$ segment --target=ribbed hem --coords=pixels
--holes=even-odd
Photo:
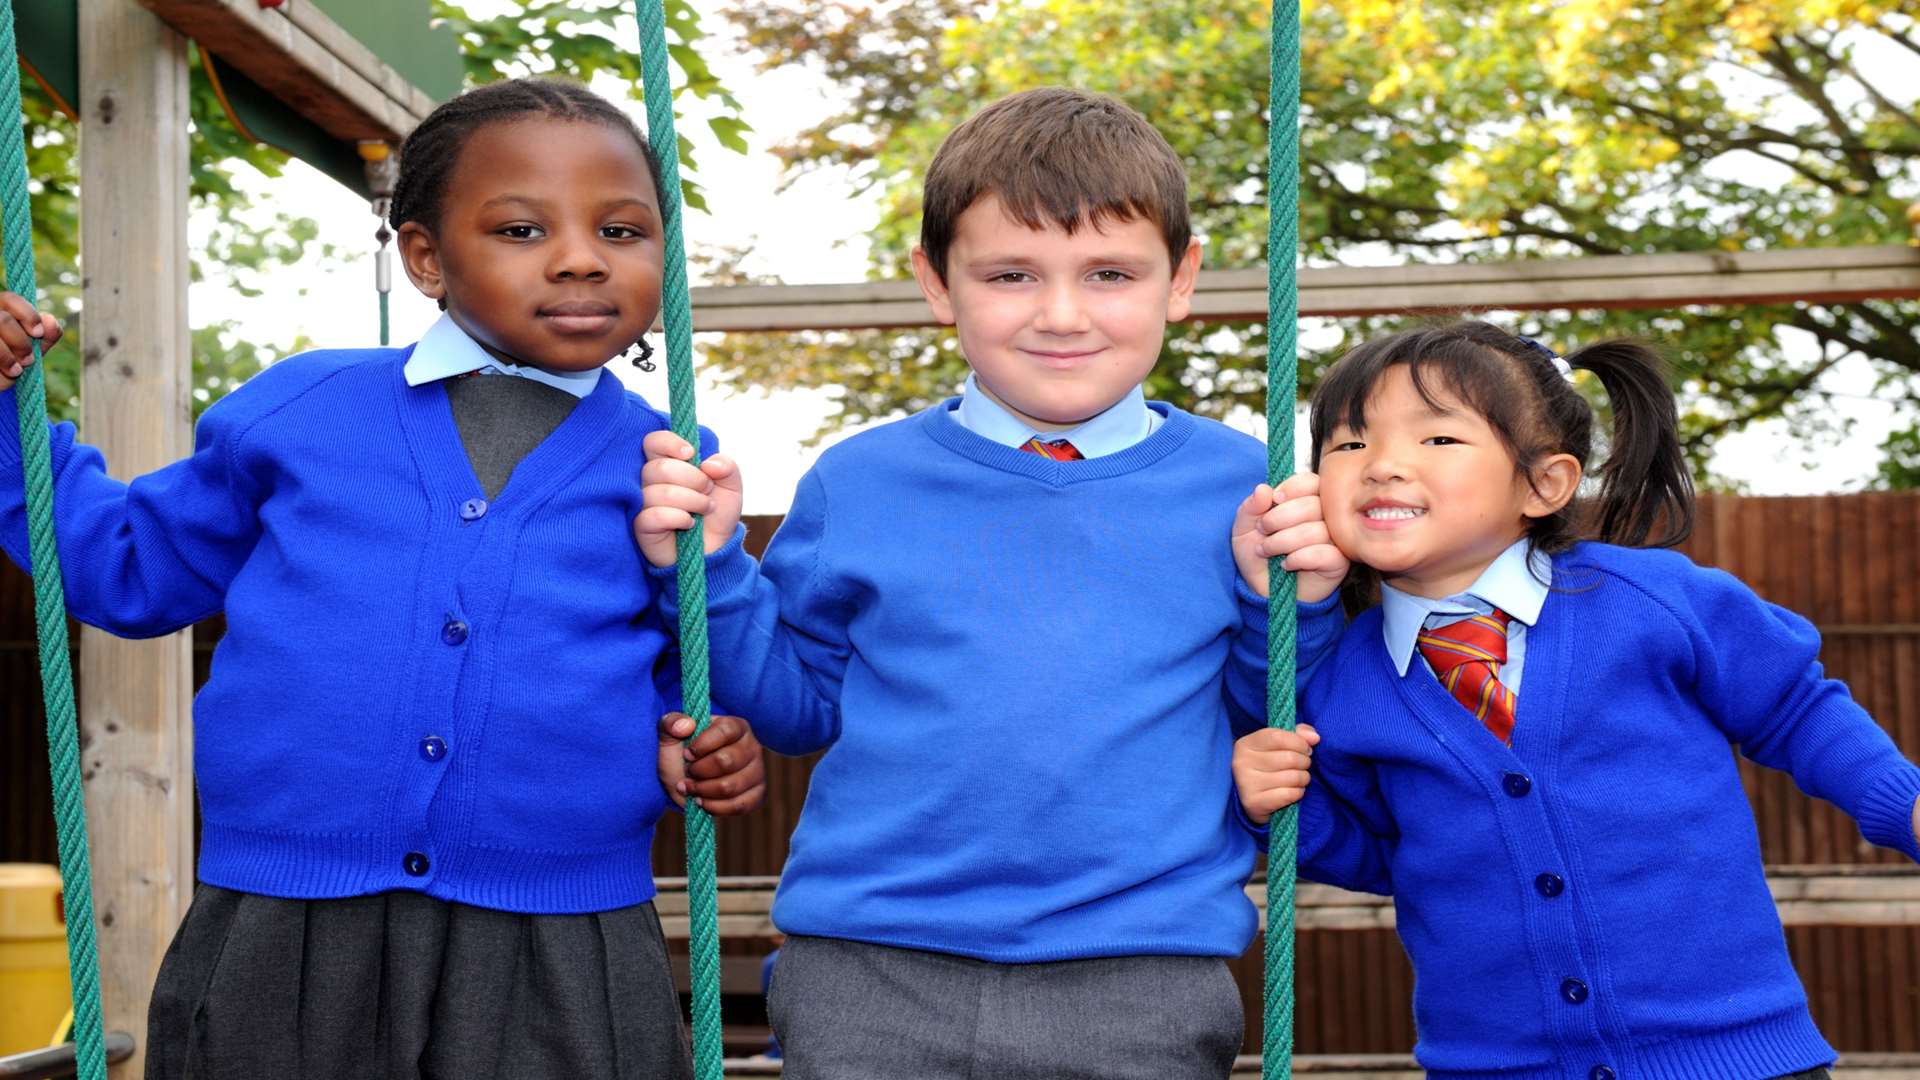
[[[202,831],[199,879],[211,885],[268,896],[304,899],[336,898],[397,890],[420,891],[439,898],[490,909],[533,914],[573,914],[605,911],[646,902],[656,894],[650,868],[652,834],[610,850],[551,852],[470,845],[448,851],[428,846],[429,874],[410,876],[403,865],[409,849],[387,837],[368,834],[267,833],[205,822]]]
[[[1838,1057],[1818,1032],[1809,1014],[1802,1009],[1737,1028],[1720,1030],[1702,1036],[1633,1048],[1632,1063],[1573,1057],[1557,1064],[1471,1070],[1441,1069],[1422,1063],[1430,1080],[1566,1080],[1571,1076],[1586,1076],[1594,1065],[1609,1065],[1621,1076],[1640,1080],[1762,1080],[1831,1065]]]
[[[1653,1080],[1744,1080],[1782,1076],[1832,1064],[1837,1056],[1804,1008],[1743,1027],[1721,1031],[1702,1038],[1673,1041],[1635,1048],[1640,1063],[1633,1074]]]
[[[1920,847],[1913,830],[1913,812],[1916,800],[1920,798],[1920,768],[1908,764],[1886,775],[1869,789],[1860,805],[1858,821],[1863,835],[1872,843],[1901,852],[1911,859],[1920,861]]]

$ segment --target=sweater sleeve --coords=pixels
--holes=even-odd
[[[1315,750],[1310,782],[1299,806],[1297,860],[1302,878],[1353,890],[1385,895],[1392,895],[1391,859],[1399,833],[1371,762],[1342,751],[1337,743],[1324,742]]]
[[[1853,700],[1844,683],[1825,677],[1818,659],[1820,635],[1804,617],[1762,600],[1741,582],[1722,571],[1693,568],[1687,592],[1695,657],[1696,693],[1723,729],[1751,760],[1789,773],[1804,792],[1834,803],[1857,820],[1866,839],[1920,861],[1912,817],[1916,797],[1920,797],[1920,769],[1905,758],[1884,730]]]
[[[1241,626],[1231,642],[1226,679],[1226,691],[1236,739],[1266,725],[1266,681],[1268,665],[1268,603],[1236,576],[1236,593],[1241,613]],[[1296,604],[1295,652],[1296,656],[1295,693],[1306,686],[1315,671],[1338,642],[1346,622],[1337,593],[1320,602]]]
[[[56,513],[54,524],[67,605],[76,619],[119,636],[139,638],[166,634],[222,610],[227,587],[252,551],[260,533],[257,496],[238,464],[238,443],[261,409],[263,393],[249,393],[249,383],[210,408],[197,426],[192,456],[124,483],[109,475],[99,450],[78,442],[72,423],[49,424]],[[0,546],[20,568],[32,573],[21,452],[13,389],[0,394],[0,406],[7,418],[0,425]]]
[[[791,508],[770,546],[763,566],[742,548],[742,530],[707,559],[709,640],[714,697],[728,709],[748,719],[762,743],[779,753],[799,756],[831,745],[839,734],[839,690],[850,653],[847,626],[852,612],[819,569],[827,521],[825,497],[818,478],[811,472],[801,481]],[[677,586],[674,567],[650,569],[662,586],[662,605],[670,624],[677,619]]]

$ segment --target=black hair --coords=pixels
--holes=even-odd
[[[1406,364],[1417,394],[1436,408],[1439,389],[1481,415],[1514,457],[1517,473],[1532,482],[1535,468],[1547,457],[1565,453],[1577,459],[1585,473],[1593,452],[1594,410],[1545,346],[1482,321],[1463,320],[1405,331],[1361,344],[1335,363],[1311,396],[1311,460],[1315,470],[1334,427],[1365,431],[1365,409],[1382,376],[1394,366]],[[1594,372],[1608,396],[1614,420],[1605,460],[1598,468],[1599,492],[1591,501],[1577,496],[1555,514],[1530,520],[1526,534],[1532,548],[1554,555],[1585,538],[1629,546],[1674,546],[1691,534],[1695,514],[1693,481],[1679,443],[1676,406],[1662,358],[1645,344],[1619,338],[1580,348],[1563,358],[1569,368]],[[1371,569],[1356,567],[1346,589],[1349,609],[1370,602],[1379,580]]]
[[[662,188],[661,165],[648,141],[627,113],[580,84],[550,77],[529,77],[491,83],[469,90],[439,105],[405,139],[399,151],[398,171],[391,198],[388,219],[396,232],[404,223],[417,222],[431,230],[437,226],[447,182],[469,137],[489,124],[515,121],[532,116],[600,123],[628,133],[640,148],[657,193]]]

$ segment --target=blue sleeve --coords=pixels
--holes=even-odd
[[[1885,731],[1853,700],[1844,683],[1825,677],[1817,658],[1821,642],[1815,628],[1801,616],[1760,599],[1743,582],[1721,571],[1689,567],[1683,616],[1694,647],[1695,689],[1699,699],[1744,755],[1761,764],[1787,772],[1807,794],[1830,801],[1855,818],[1867,840],[1920,861],[1912,819],[1916,798],[1920,796],[1920,769],[1904,757]]]
[[[197,426],[192,456],[124,483],[109,475],[100,451],[78,442],[71,423],[50,424],[57,542],[67,605],[78,620],[122,637],[150,637],[169,633],[222,610],[226,589],[252,551],[260,533],[258,505],[263,496],[243,466],[240,443],[270,397],[247,383],[209,409]],[[14,391],[0,396],[0,546],[13,561],[31,574],[21,455]]]
[[[780,754],[799,755],[823,749],[838,737],[840,688],[850,651],[847,628],[853,609],[821,568],[827,519],[825,494],[815,472],[801,481],[792,507],[770,545],[764,565],[755,562],[742,548],[743,529],[707,559],[709,636],[714,697],[749,720],[762,743]],[[677,618],[677,585],[674,568],[649,568],[663,586],[663,601],[670,624]]]
[[[1236,739],[1266,725],[1266,693],[1268,630],[1268,603],[1236,576],[1236,592],[1242,616],[1242,626],[1231,642],[1226,684],[1229,713]],[[1304,687],[1338,641],[1346,623],[1337,592],[1320,602],[1296,604],[1295,652],[1296,656],[1295,693]]]

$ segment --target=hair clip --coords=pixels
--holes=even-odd
[[[1534,339],[1522,336],[1516,338],[1521,342],[1550,362],[1558,373],[1565,379],[1571,382],[1573,378],[1573,369],[1567,361],[1549,347]]]
[[[633,365],[643,371],[648,372],[653,372],[657,368],[651,359],[654,353],[653,346],[643,337],[636,342],[641,354],[632,360]]]

